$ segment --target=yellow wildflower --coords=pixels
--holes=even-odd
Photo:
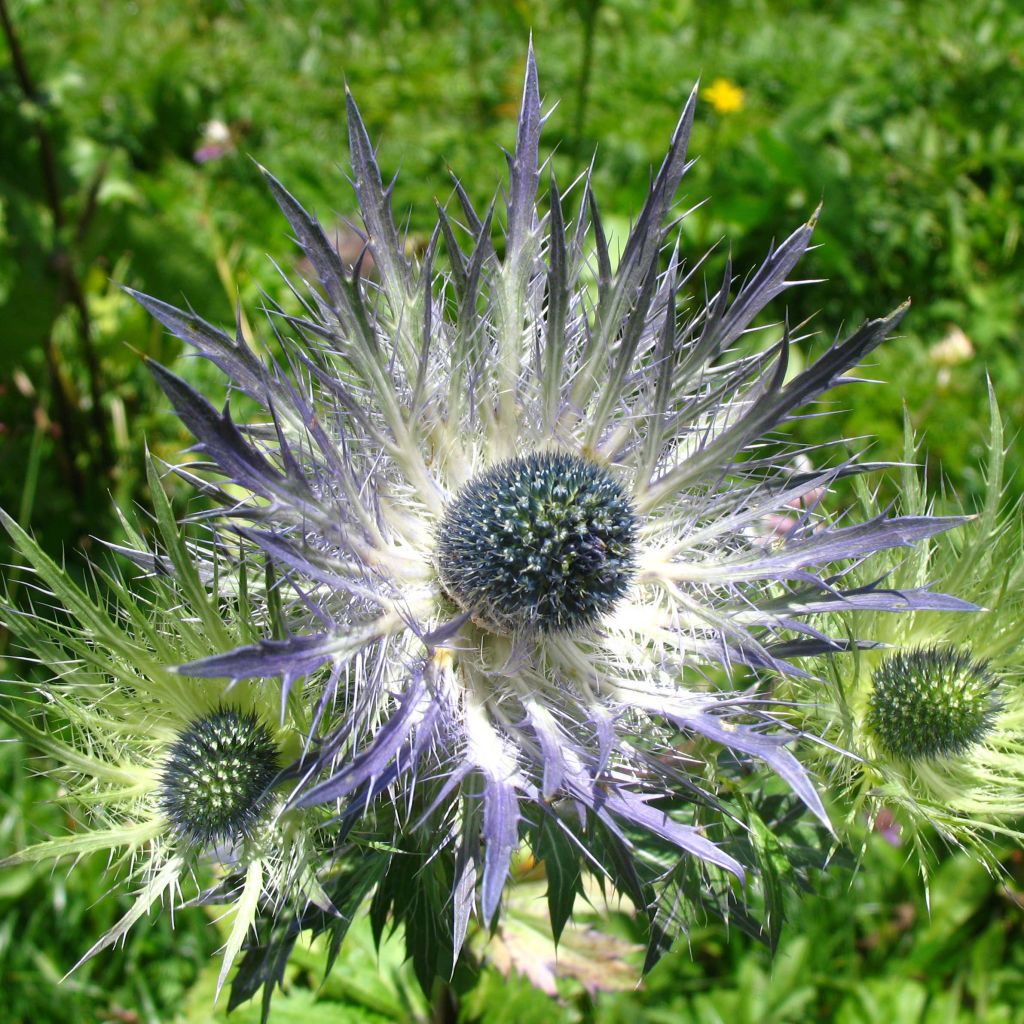
[[[729,79],[719,77],[713,81],[711,85],[703,90],[703,98],[710,102],[716,111],[721,114],[728,114],[737,112],[744,107],[745,91]]]

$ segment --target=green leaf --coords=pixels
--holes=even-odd
[[[255,923],[259,900],[263,889],[263,862],[257,858],[248,865],[244,885],[239,899],[234,902],[234,917],[230,933],[224,950],[221,969],[218,979],[215,1000],[219,997],[232,965],[250,929]]]
[[[92,758],[58,739],[50,733],[38,728],[29,722],[25,715],[17,713],[3,703],[0,703],[0,718],[36,748],[52,757],[64,766],[91,776],[126,785],[136,785],[139,780],[137,771],[120,768],[108,762]]]
[[[160,835],[165,829],[165,823],[158,819],[151,819],[135,825],[127,825],[104,830],[91,830],[47,840],[24,849],[0,861],[0,869],[17,864],[59,859],[68,856],[79,856],[101,850],[109,851],[124,846],[135,849]]]
[[[537,830],[533,852],[536,859],[544,862],[548,883],[547,898],[552,934],[557,943],[567,922],[572,914],[576,896],[582,892],[580,861],[577,847],[555,822],[545,817]]]
[[[191,611],[199,616],[206,631],[211,651],[229,648],[234,642],[225,627],[219,611],[209,596],[200,578],[191,554],[187,547],[166,495],[153,457],[147,454],[146,464],[147,480],[161,538],[173,566],[176,581],[183,591]]]
[[[110,653],[124,659],[127,663],[143,667],[157,675],[163,672],[162,667],[153,662],[147,651],[134,642],[107,614],[95,598],[73,582],[66,570],[51,559],[28,533],[4,511],[0,508],[0,524],[6,529],[17,549],[28,559],[40,578],[77,621],[77,625],[91,633],[96,643],[104,645]],[[18,633],[19,615],[9,615],[9,627],[13,633]]]

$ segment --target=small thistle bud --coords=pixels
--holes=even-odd
[[[990,730],[1002,706],[997,694],[998,680],[989,670],[986,662],[976,660],[965,650],[945,645],[910,649],[889,655],[874,673],[868,723],[882,749],[889,755],[910,761],[961,754],[983,739]]]
[[[265,805],[269,788],[279,769],[277,747],[267,727],[251,712],[221,709],[193,722],[171,747],[162,777],[160,795],[162,808],[179,838],[191,844],[205,846],[244,837],[254,825]]]
[[[606,469],[570,453],[535,453],[501,463],[471,481],[449,504],[440,523],[436,553],[437,567],[443,586],[453,600],[479,622],[502,633],[518,630],[548,633],[571,631],[593,624],[625,594],[633,573],[636,518],[630,499]]]

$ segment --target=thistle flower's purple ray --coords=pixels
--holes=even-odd
[[[764,670],[795,678],[808,678],[808,672],[785,660],[774,644],[761,642],[753,633],[745,634],[739,625],[730,630],[731,641],[725,633],[709,627],[705,636],[695,638],[684,633],[687,656],[701,662],[721,665],[730,675],[737,666],[757,670]]]
[[[307,741],[306,748],[298,759],[281,771],[280,778],[282,782],[297,782],[300,790],[311,780],[318,777],[322,766],[333,761],[347,744],[358,744],[358,735],[365,725],[366,720],[380,704],[381,697],[378,686],[363,687],[360,694],[350,703],[346,702],[344,719],[321,740],[319,731],[312,742]],[[333,666],[321,697],[315,717],[322,717],[321,707],[336,700],[342,673],[345,667],[344,663],[338,663]]]
[[[552,799],[559,791],[567,771],[563,748],[567,745],[572,746],[569,740],[559,729],[550,713],[537,700],[531,699],[526,702],[526,712],[530,727],[541,749],[543,769],[541,792],[545,799]],[[574,750],[575,757],[581,760],[579,752]]]
[[[295,806],[307,807],[342,799],[375,778],[384,775],[400,751],[409,740],[414,729],[423,723],[424,717],[431,705],[431,697],[422,671],[416,671],[401,698],[397,709],[375,735],[369,746],[349,763],[324,781],[307,790],[292,801]]]
[[[736,341],[762,309],[791,284],[786,280],[808,248],[817,219],[817,210],[810,221],[802,225],[778,246],[772,248],[755,274],[740,289],[732,303],[728,302],[732,272],[731,259],[728,263],[722,285],[708,313],[701,335],[686,353],[676,375],[677,385],[688,380]]]
[[[440,235],[440,225],[436,225],[432,232],[423,257],[421,290],[422,294],[422,316],[420,338],[421,347],[414,379],[413,395],[409,403],[413,419],[422,413],[428,385],[428,379],[435,339],[435,324],[439,334],[444,334],[444,323],[442,310],[440,304],[434,295],[434,262]]]
[[[591,414],[584,444],[595,444],[615,404],[620,403],[624,383],[633,363],[642,335],[648,324],[648,317],[658,284],[658,265],[652,262],[641,282],[634,302],[622,322],[614,352],[610,353],[611,369],[603,386],[597,407]]]
[[[652,833],[699,859],[715,865],[735,875],[741,883],[745,881],[745,873],[741,864],[704,836],[697,828],[678,823],[663,812],[651,807],[647,801],[650,797],[631,792],[615,781],[588,775],[578,759],[570,757],[565,760],[566,779],[565,790],[575,800],[598,818],[627,846],[633,845],[622,832],[615,819],[619,818]]]
[[[468,332],[472,335],[479,326],[473,319],[479,294],[480,283],[484,266],[489,257],[488,247],[483,243],[483,239],[490,237],[494,209],[493,202],[488,209],[476,240],[467,265],[465,291],[459,305],[459,320],[463,330]]]
[[[815,816],[832,832],[832,826],[819,796],[805,769],[785,746],[795,737],[766,734],[751,726],[732,722],[719,716],[702,712],[694,713],[674,707],[670,696],[659,707],[656,701],[651,702],[648,710],[661,715],[678,726],[698,733],[729,748],[762,760],[789,785],[792,790]]]
[[[743,884],[746,877],[743,866],[714,843],[706,838],[697,828],[677,823],[665,813],[650,806],[648,796],[641,796],[617,787],[608,787],[595,798],[595,806],[599,810],[603,807],[616,816],[640,826],[705,862],[716,865],[732,874]]]
[[[403,775],[414,776],[428,749],[435,742],[438,722],[441,716],[441,706],[435,702],[427,702],[411,732],[394,754],[390,762],[377,774],[367,774],[361,781],[355,773],[349,781],[351,797],[340,819],[357,820],[383,794],[396,784]]]
[[[600,818],[621,837],[620,832],[612,817],[618,817],[652,833],[693,855],[732,873],[742,882],[745,877],[742,865],[709,840],[696,828],[678,823],[664,813],[651,807],[647,801],[653,797],[632,792],[615,779],[606,775],[603,767],[596,771],[585,767],[590,758],[582,749],[557,732],[549,713],[532,700],[527,705],[528,720],[541,746],[544,772],[544,785],[541,794],[545,800],[551,800],[560,789]],[[557,775],[557,785],[549,786],[549,775]]]
[[[959,526],[968,520],[964,517],[915,517],[879,518],[846,527],[822,530],[806,537],[788,541],[777,554],[764,555],[754,561],[727,560],[711,571],[734,583],[740,580],[766,579],[809,578],[806,567],[862,558],[876,551],[900,547],[910,547],[937,534]]]
[[[688,168],[687,155],[699,90],[695,84],[688,98],[676,126],[667,152],[646,201],[623,250],[620,265],[627,268],[626,279],[633,278],[638,281],[646,272],[647,266],[659,251],[666,218],[683,176]]]
[[[298,636],[285,639],[262,639],[257,643],[183,664],[174,668],[175,673],[198,678],[221,678],[235,680],[253,678],[270,678],[283,675],[308,675],[333,658],[354,653],[350,636],[323,633],[307,636]],[[360,640],[357,650],[367,642]]]
[[[548,247],[547,300],[547,317],[543,353],[536,371],[542,380],[544,425],[549,431],[554,424],[560,404],[566,323],[570,302],[564,216],[561,198],[553,173],[550,184],[550,242]]]
[[[799,677],[807,675],[802,669],[778,658],[740,621],[735,621],[726,611],[704,606],[677,592],[676,597],[679,604],[693,615],[707,623],[712,634],[713,640],[686,637],[687,646],[696,653],[701,651],[710,661],[718,661],[728,668],[735,664],[757,669],[766,669],[785,675]]]
[[[762,391],[770,388],[773,377],[780,383],[786,371],[779,358],[788,352],[789,339],[785,337],[773,349],[729,362],[719,373],[705,369],[699,382],[702,387],[691,385],[675,391],[679,410],[665,420],[660,434],[656,433],[659,449],[669,440],[693,432],[693,425],[727,407],[749,384],[751,392],[759,385]],[[774,470],[778,469],[778,458],[769,458],[768,465]],[[757,464],[745,461],[741,466],[746,471]],[[703,432],[710,436],[710,425]],[[726,464],[723,470],[731,468]]]
[[[784,480],[772,481],[770,486],[758,478],[750,486],[732,485],[729,490],[731,512],[726,512],[702,522],[674,541],[671,550],[699,550],[706,546],[716,547],[721,538],[731,536],[759,522],[770,521],[770,517],[783,509],[790,514],[800,513],[804,517],[820,502],[807,500],[809,495],[824,495],[834,482],[859,472],[865,467],[846,461],[830,469],[804,474],[787,474]],[[793,531],[799,536],[802,531],[798,529]],[[751,465],[744,462],[744,470]]]
[[[512,779],[489,773],[486,778],[482,795],[483,809],[484,866],[481,890],[481,909],[482,919],[487,925],[492,921],[499,907],[502,891],[507,880],[512,856],[518,846],[519,805],[515,785]]]
[[[898,325],[910,304],[905,303],[888,316],[868,321],[847,339],[833,348],[783,387],[777,371],[760,401],[749,406],[747,412],[698,451],[664,474],[652,484],[652,497],[646,504],[646,508],[653,508],[679,491],[681,487],[708,472],[716,465],[727,466],[739,451],[783,422],[791,412],[807,404],[840,382],[843,374],[881,344]]]
[[[360,321],[353,304],[353,286],[349,281],[337,250],[330,242],[318,221],[310,215],[287,189],[266,168],[260,167],[261,172],[275,200],[295,233],[296,238],[313,267],[336,316],[349,332],[359,329],[363,341],[376,346],[377,340],[372,330],[360,330],[367,325]]]
[[[652,423],[663,424],[668,407],[671,393],[672,380],[679,354],[676,342],[678,287],[674,275],[669,279],[663,304],[664,314],[660,329],[653,328],[656,348],[654,354],[656,373],[656,382],[651,395],[651,407],[647,419]],[[645,465],[652,468],[661,447],[662,436],[658,430],[649,429]]]
[[[291,499],[292,493],[287,478],[260,453],[247,443],[234,423],[226,405],[223,414],[218,414],[213,406],[180,378],[156,362],[149,362],[148,366],[162,389],[171,401],[180,419],[198,440],[200,448],[214,459],[224,472],[238,483],[269,499],[285,494]]]
[[[591,704],[587,709],[587,718],[594,731],[594,735],[597,742],[597,756],[594,760],[593,773],[595,777],[603,775],[607,768],[613,748],[617,746],[617,739],[613,715],[609,709],[599,704]]]
[[[467,612],[457,615],[424,633],[420,634],[420,638],[428,651],[432,651],[437,647],[442,646],[457,636],[461,630],[471,619],[471,612]]]
[[[696,87],[691,93],[677,126],[668,151],[641,212],[626,242],[619,265],[606,290],[600,291],[593,332],[588,334],[578,356],[579,368],[569,398],[569,407],[581,411],[590,399],[597,384],[598,368],[605,359],[625,326],[630,309],[634,305],[646,279],[655,270],[666,231],[664,221],[681,179],[687,168],[686,155],[696,103]],[[605,263],[610,268],[606,244],[603,257],[598,243],[598,260],[603,272]],[[591,203],[591,215],[596,227],[598,220],[596,203]]]
[[[384,448],[391,440],[374,420],[371,411],[363,407],[367,399],[351,386],[351,382],[340,379],[336,370],[321,365],[305,352],[299,350],[294,353],[304,368],[312,374],[323,388],[338,401],[340,408],[358,430]],[[314,337],[333,338],[330,330],[310,321],[298,317],[284,316],[284,320],[301,332]],[[336,471],[343,476],[351,475],[351,468],[338,459],[335,451]],[[319,427],[318,420],[306,421],[307,429]],[[324,454],[330,457],[330,445],[323,446]],[[324,434],[321,426],[319,434]]]
[[[756,670],[765,670],[794,678],[809,678],[809,673],[785,659],[775,645],[760,644],[753,641],[745,642],[741,639],[731,643],[725,640],[724,635],[719,641],[719,648],[721,652],[721,659],[726,666],[739,665]]]
[[[286,536],[235,526],[236,532],[258,546],[276,561],[294,569],[315,581],[386,608],[392,608],[393,602],[368,578],[369,574],[365,567],[356,563],[342,561],[308,546],[300,547]]]
[[[374,151],[354,98],[346,87],[346,107],[348,123],[350,152],[355,186],[362,216],[369,236],[371,248],[385,284],[390,291],[410,295],[412,291],[410,269],[393,219],[391,207],[391,186],[385,189]]]
[[[484,248],[483,258],[496,260],[497,256],[490,234],[482,233],[483,222],[476,211],[467,193],[459,180],[452,174],[453,187],[466,219],[466,227],[473,238],[479,240],[479,244]]]
[[[278,388],[267,368],[245,343],[244,338],[233,339],[194,314],[188,313],[133,289],[124,286],[124,291],[136,301],[176,337],[192,346],[203,356],[219,368],[248,395],[259,401]]]
[[[449,256],[449,268],[456,298],[459,302],[463,301],[467,288],[468,277],[466,257],[456,237],[450,220],[443,206],[437,200],[436,207],[438,219],[438,226],[445,241],[445,246]],[[479,237],[478,231],[474,237]]]
[[[465,943],[469,922],[474,909],[478,876],[478,845],[470,830],[464,830],[455,856],[453,881],[451,893],[453,926],[452,959],[453,969]]]
[[[146,572],[158,576],[173,576],[173,567],[156,552],[141,551],[129,546],[117,544],[105,541],[101,541],[106,548],[124,557]],[[200,569],[200,576],[203,577],[203,571]],[[207,573],[207,579],[212,574]]]
[[[197,438],[198,448],[213,458],[220,469],[236,483],[290,511],[298,517],[316,524],[319,529],[337,543],[347,545],[353,538],[342,524],[353,517],[338,506],[329,493],[316,493],[280,436],[276,446],[283,463],[293,471],[286,473],[274,466],[260,451],[250,444],[232,420],[228,405],[221,415],[184,381],[157,363],[151,362],[149,368],[174,405],[179,417]],[[376,540],[375,530],[369,530],[369,514],[363,503],[373,499],[374,489],[353,480],[348,473],[338,473],[333,477],[350,496],[365,491],[362,501],[353,504],[361,531],[369,542]],[[331,447],[315,419],[310,417],[307,421],[309,431],[320,448]],[[261,514],[249,508],[239,509],[239,514],[257,516]],[[273,416],[273,404],[265,398],[266,403]],[[301,403],[292,403],[302,414]],[[327,462],[333,464],[335,457],[332,453]]]
[[[596,197],[588,178],[586,192],[586,207],[594,236],[594,254],[597,263],[596,274],[598,289],[598,299],[599,303],[603,302],[610,288],[612,276],[611,261],[608,245],[607,238]]]
[[[518,266],[528,237],[535,225],[536,200],[539,184],[539,142],[543,122],[536,65],[531,41],[528,49],[521,107],[518,123],[516,145],[510,161],[510,183],[508,205],[507,246],[511,265]]]
[[[757,606],[737,607],[734,614],[737,620],[749,624],[773,624],[782,616],[816,615],[847,611],[876,611],[893,613],[911,611],[972,612],[981,610],[977,605],[951,595],[930,591],[924,588],[902,589],[886,589],[876,584],[851,590],[830,592],[818,590],[800,592],[794,591],[781,598],[762,601]]]
[[[889,645],[878,641],[851,639],[847,637],[833,637],[823,636],[818,638],[792,640],[770,645],[770,649],[776,656],[788,659],[814,657],[821,655],[831,655],[855,651],[879,649]],[[804,678],[813,678],[810,673],[805,673]]]

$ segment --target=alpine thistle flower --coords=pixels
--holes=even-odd
[[[800,372],[789,373],[793,331],[757,325],[763,307],[784,292],[811,239],[814,217],[770,250],[760,268],[741,280],[728,263],[722,281],[702,304],[668,222],[683,173],[697,94],[692,92],[614,271],[597,203],[585,176],[572,220],[554,174],[540,206],[542,112],[533,53],[529,54],[501,234],[494,202],[481,217],[456,181],[460,221],[443,208],[422,260],[407,256],[366,130],[351,95],[347,101],[353,180],[378,281],[347,271],[322,227],[270,173],[263,173],[318,281],[267,313],[285,363],[260,361],[244,340],[154,298],[133,293],[154,318],[224,372],[232,388],[265,409],[265,421],[241,427],[162,365],[151,369],[208,461],[178,470],[220,507],[213,551],[179,545],[201,567],[175,566],[217,606],[239,601],[238,568],[268,559],[275,585],[245,592],[264,635],[172,663],[182,696],[216,688],[204,714],[184,721],[152,785],[180,843],[244,836],[270,799],[236,776],[231,758],[244,751],[268,778],[274,758],[266,738],[285,722],[293,759],[281,745],[274,816],[278,826],[294,814],[326,815],[335,832],[313,877],[329,897],[288,916],[263,915],[236,982],[233,1002],[274,985],[301,930],[330,931],[334,950],[359,899],[370,891],[374,929],[400,922],[421,981],[450,976],[474,915],[486,927],[496,921],[513,856],[524,841],[547,868],[549,913],[557,940],[588,872],[605,878],[651,921],[650,965],[671,940],[690,906],[745,917],[738,886],[763,862],[758,846],[788,790],[827,829],[826,806],[791,748],[801,732],[755,688],[764,673],[801,676],[800,657],[859,647],[846,628],[835,638],[819,620],[835,611],[959,610],[963,603],[924,588],[847,587],[849,564],[880,550],[914,545],[962,521],[923,514],[840,524],[820,506],[806,509],[785,535],[766,537],[763,525],[808,494],[870,467],[848,460],[818,471],[801,469],[798,446],[778,430],[883,342],[906,309],[869,321]],[[278,720],[263,712],[259,727],[216,702],[235,693],[278,694]],[[192,775],[219,785],[225,814],[177,786]],[[178,577],[155,577],[153,586],[185,586]]]
[[[594,624],[625,595],[632,575],[636,523],[630,499],[609,471],[595,463],[565,452],[541,452],[503,462],[475,477],[447,505],[437,532],[437,569],[440,586],[466,612],[492,633],[572,632]]]
[[[3,621],[42,700],[21,697],[14,708],[0,703],[0,717],[54,762],[70,809],[76,814],[75,830],[23,849],[2,864],[65,859],[103,851],[121,883],[139,885],[131,910],[85,952],[80,963],[116,942],[158,902],[175,900],[211,866],[220,866],[219,885],[191,896],[196,902],[226,904],[233,910],[218,991],[263,905],[283,914],[332,905],[317,877],[324,864],[321,813],[287,808],[279,768],[299,758],[312,723],[311,713],[295,700],[282,709],[278,696],[258,684],[183,679],[170,669],[175,663],[232,647],[271,625],[265,594],[258,610],[259,585],[248,592],[245,567],[235,562],[231,596],[226,589],[210,592],[202,577],[209,571],[230,573],[222,552],[206,544],[184,544],[152,464],[149,481],[164,550],[151,551],[126,519],[133,546],[119,549],[154,575],[149,580],[127,579],[119,571],[95,567],[96,587],[77,585],[14,521],[0,512],[0,520],[34,573],[32,604],[6,608]],[[57,616],[38,605],[58,607]]]
[[[833,683],[829,687],[789,678],[779,692],[801,709],[801,725],[858,757],[820,762],[851,821],[864,814],[872,821],[884,813],[916,849],[922,870],[927,876],[931,836],[970,850],[993,868],[997,867],[989,842],[1000,835],[1024,841],[1019,822],[1024,800],[1024,688],[1020,654],[1024,611],[1024,549],[1022,545],[1020,505],[1004,510],[1003,426],[993,397],[985,500],[971,523],[959,531],[919,544],[912,553],[878,552],[851,571],[850,583],[911,589],[927,584],[961,593],[972,615],[916,609],[903,616],[861,615],[877,647],[828,657],[820,672]],[[908,426],[900,494],[902,511],[915,516],[931,513],[931,503],[912,467],[920,453]],[[861,500],[869,504],[874,498],[862,488]]]

